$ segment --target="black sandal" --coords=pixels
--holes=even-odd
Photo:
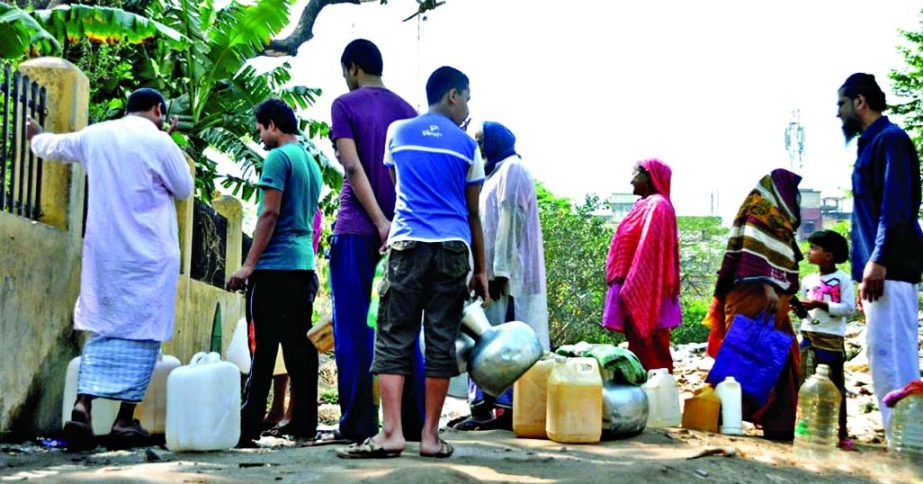
[[[454,452],[454,447],[443,439],[439,439],[441,446],[439,452],[431,454],[426,454],[421,451],[419,455],[425,458],[447,458],[452,456]]]
[[[78,452],[92,450],[96,448],[96,439],[90,424],[71,420],[66,422],[63,428],[63,432],[67,451],[72,452]]]

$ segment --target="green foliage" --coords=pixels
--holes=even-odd
[[[27,55],[32,56],[61,54],[66,46],[79,44],[86,39],[99,44],[116,44],[120,43],[139,44],[156,39],[180,47],[189,40],[175,30],[149,18],[117,8],[94,5],[62,5],[52,9],[29,12],[5,3],[0,3],[0,38],[5,39],[0,45],[0,58],[15,59]]]
[[[919,28],[915,31],[901,31],[905,43],[897,47],[904,60],[904,66],[899,69],[895,69],[890,72],[893,90],[903,102],[889,106],[892,113],[902,116],[903,126],[913,140],[918,153],[923,152],[923,16],[921,16]],[[921,173],[921,184],[923,184],[923,173]]]
[[[683,324],[674,330],[671,336],[673,343],[680,344],[695,342],[703,342],[707,340],[709,329],[702,322],[710,305],[719,269],[725,252],[728,234],[728,229],[722,225],[720,217],[712,216],[678,216],[677,221],[679,236],[681,276],[681,299],[683,315]]]
[[[324,404],[330,404],[335,405],[339,403],[338,392],[336,388],[327,388],[325,389],[321,389],[319,393],[319,397],[320,401]]]
[[[681,298],[682,316],[682,324],[671,332],[671,340],[673,344],[699,343],[707,341],[708,336],[710,329],[702,324],[711,302],[711,297],[695,297],[684,294]]]
[[[4,39],[0,44],[0,59],[17,59],[28,53],[34,54],[59,52],[61,48],[61,43],[27,12],[15,6],[0,2],[0,39]]]
[[[552,347],[584,341],[595,343],[617,343],[624,340],[621,334],[608,331],[601,327],[602,313],[606,288],[604,270],[608,246],[613,230],[603,218],[592,214],[603,205],[597,196],[587,196],[583,203],[573,208],[568,200],[553,195],[539,183],[537,189],[544,243],[549,314],[549,330]]]

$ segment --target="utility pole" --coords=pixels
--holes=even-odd
[[[805,131],[800,119],[800,110],[797,109],[792,111],[790,120],[785,129],[784,137],[785,147],[790,160],[790,167],[792,171],[797,172],[803,168],[803,162],[805,135]]]

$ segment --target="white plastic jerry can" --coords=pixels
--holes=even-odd
[[[251,363],[251,357],[249,349],[248,330],[248,325],[245,318],[241,318],[238,322],[229,345],[226,351],[226,360],[237,366],[242,374],[249,374]]]
[[[675,380],[666,368],[650,370],[648,380],[642,387],[648,397],[650,407],[647,427],[678,427],[681,423],[681,414],[678,388]]]
[[[742,435],[742,392],[740,384],[732,376],[729,376],[715,387],[715,392],[721,401],[721,410],[722,422],[720,428],[720,433],[730,435]]]
[[[140,421],[142,426],[152,434],[164,434],[166,426],[167,380],[169,374],[181,365],[180,360],[170,355],[164,355],[160,352],[151,379],[143,400],[136,410],[136,415]]]
[[[240,372],[237,366],[221,359],[218,353],[200,353],[196,354],[188,365],[177,368],[170,373],[167,380],[166,445],[170,451],[205,451],[229,449],[237,444],[240,434]]]
[[[112,426],[117,416],[121,402],[102,398],[94,398],[91,405],[91,414],[92,428],[95,435],[99,436],[109,434]],[[78,380],[81,358],[77,357],[70,361],[67,368],[62,406],[62,425],[71,419],[72,410],[77,396]]]

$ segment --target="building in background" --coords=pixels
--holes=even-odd
[[[609,202],[611,213],[611,221],[618,223],[628,214],[638,197],[631,193],[613,193],[610,197]]]

